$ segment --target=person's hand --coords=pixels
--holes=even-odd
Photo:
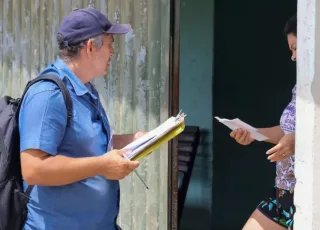
[[[254,141],[254,139],[250,136],[250,132],[249,132],[245,130],[239,129],[235,129],[237,130],[233,130],[230,134],[230,136],[236,140],[239,144],[244,145],[248,145]]]
[[[139,131],[137,132],[133,135],[133,141],[143,136],[149,132]]]
[[[283,160],[283,159],[293,155],[295,150],[295,133],[290,133],[292,134],[287,134],[282,137],[278,144],[274,146],[274,147],[267,151],[268,156],[268,160],[269,160],[272,162],[279,161]]]
[[[135,169],[139,166],[139,162],[137,161],[131,161],[123,157],[123,156],[128,153],[124,150],[113,150],[101,156],[103,165],[102,165],[101,169],[102,173],[105,177],[106,178],[112,180],[120,180],[124,178],[128,175]]]

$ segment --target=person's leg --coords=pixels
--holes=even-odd
[[[266,199],[261,202],[251,216],[243,228],[243,230],[293,230],[293,219],[295,211],[295,207],[293,203],[293,191],[290,191],[277,188],[274,188],[269,198]]]
[[[272,220],[263,214],[257,209],[256,209],[246,223],[242,230],[286,230],[286,228],[285,228],[280,225],[276,223]]]

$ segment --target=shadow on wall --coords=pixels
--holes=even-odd
[[[212,149],[210,149],[211,145],[210,143],[211,141],[209,140],[210,134],[211,131],[207,129],[200,129],[200,140],[199,147],[197,155],[200,156],[207,156],[212,153]]]
[[[211,230],[211,202],[206,203],[203,201],[211,201],[212,189],[212,177],[211,173],[212,162],[210,136],[210,130],[204,129],[200,129],[200,141],[194,165],[190,182],[185,203],[183,211],[180,225],[179,230],[197,230],[199,229],[204,230]]]

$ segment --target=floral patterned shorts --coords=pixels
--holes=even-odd
[[[289,230],[293,230],[293,217],[295,213],[295,207],[293,201],[294,191],[292,190],[285,190],[278,188],[275,187],[271,195],[268,199],[263,200],[258,206],[258,210],[262,213],[268,218],[272,220],[276,223],[288,229]]]

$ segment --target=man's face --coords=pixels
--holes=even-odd
[[[87,51],[89,54],[91,65],[92,71],[94,72],[94,76],[101,76],[106,74],[110,65],[111,59],[111,58],[114,54],[113,44],[114,40],[114,39],[113,35],[108,34],[110,35],[102,35],[103,37],[103,43],[101,47],[100,48],[98,47],[93,43],[89,41],[88,44]]]

